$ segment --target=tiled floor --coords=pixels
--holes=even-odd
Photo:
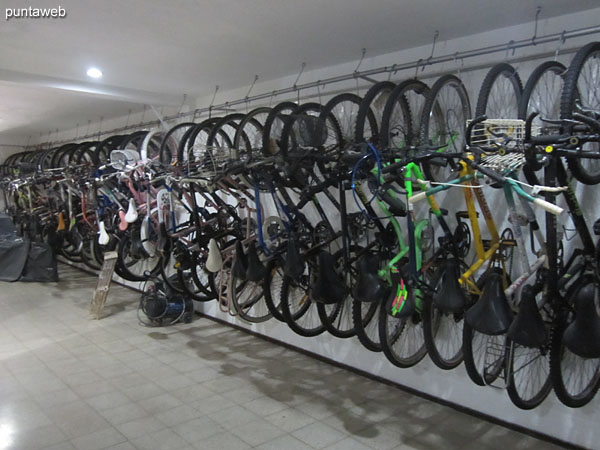
[[[346,371],[201,317],[191,324],[162,329],[148,329],[138,325],[135,310],[138,293],[113,285],[108,303],[111,316],[99,321],[88,320],[87,312],[95,281],[92,277],[62,265],[60,284],[0,283],[0,449],[93,450],[99,449],[128,450],[238,449],[291,450],[429,449],[434,448],[505,449],[553,448],[550,444],[509,430]]]

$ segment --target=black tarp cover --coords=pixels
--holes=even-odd
[[[9,216],[0,212],[0,281],[37,281],[41,282],[48,281],[58,281],[57,261],[52,250],[46,243],[31,242],[17,235],[16,229]]]

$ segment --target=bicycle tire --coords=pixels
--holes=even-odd
[[[584,102],[582,97],[591,96],[597,98],[597,93],[600,88],[598,77],[594,80],[596,84],[588,89],[581,89],[579,83],[581,77],[585,78],[585,71],[586,63],[592,59],[598,60],[600,56],[600,42],[593,42],[586,45],[579,50],[574,57],[566,73],[561,99],[560,112],[561,119],[573,119],[573,112],[577,112],[577,101]],[[600,167],[598,167],[593,171],[583,165],[583,160],[576,157],[566,158],[568,166],[571,172],[576,179],[584,184],[593,185],[600,183]],[[588,98],[582,106],[598,110],[600,107],[600,103],[596,101],[592,105]],[[600,145],[597,142],[585,144],[594,147],[590,150],[598,153]],[[587,164],[600,166],[595,160],[588,160]]]
[[[356,143],[367,142],[373,143],[376,147],[381,144],[379,134],[381,126],[381,116],[378,124],[377,121],[377,115],[373,112],[372,105],[380,98],[387,100],[386,97],[378,97],[387,91],[388,95],[397,87],[395,83],[388,81],[383,81],[375,84],[367,91],[361,102],[357,116],[355,128],[355,134],[354,139]],[[365,132],[365,123],[369,123],[370,134]],[[384,102],[383,107],[386,107]]]
[[[117,248],[118,250],[116,270],[121,277],[129,281],[145,281],[148,277],[145,275],[148,273],[152,276],[156,275],[160,270],[160,262],[161,258],[157,251],[155,262],[149,261],[152,257],[145,257],[137,258],[137,255],[131,253],[131,246],[133,242],[131,233],[126,233],[121,239]],[[133,271],[131,267],[140,262],[144,264],[139,270]],[[132,261],[127,258],[132,256]]]
[[[381,305],[381,301],[369,302],[362,302],[353,298],[352,307],[352,316],[356,335],[363,347],[372,352],[381,352],[382,348],[379,337],[379,309]]]
[[[465,124],[471,117],[470,101],[465,87],[460,79],[453,75],[445,75],[436,81],[430,89],[427,95],[420,120],[419,141],[420,145],[432,145],[437,146],[447,144],[450,140],[452,144],[451,153],[462,152],[466,142],[466,133]],[[438,182],[447,181],[448,173],[441,174],[434,168],[447,166],[448,161],[444,159],[439,164],[429,161],[422,164],[423,171],[428,180]],[[460,114],[446,105],[440,106],[447,88],[451,88],[450,92],[455,93],[460,102]],[[441,139],[438,143],[432,140],[434,130],[438,132],[436,139]],[[455,169],[455,164],[451,163],[451,168]],[[445,98],[449,100],[449,96],[447,93]],[[446,150],[442,147],[438,152]],[[433,119],[436,126],[432,126]],[[449,135],[451,139],[446,139]]]
[[[453,322],[464,326],[464,312],[448,314],[442,311],[429,299],[425,299],[423,303],[423,312],[422,310],[424,338],[425,343],[429,356],[436,366],[443,370],[450,370],[460,365],[463,360],[462,341],[463,343],[462,329],[457,335],[448,337],[448,334],[456,334],[456,330],[453,326]],[[433,278],[431,285],[435,287],[444,274],[444,270],[447,270],[447,266],[440,265]],[[450,321],[450,325],[445,325],[446,321]],[[450,332],[441,332],[450,329]],[[442,339],[438,339],[441,335]]]
[[[394,365],[401,368],[407,368],[412,367],[420,362],[427,354],[422,327],[422,321],[419,312],[415,311],[410,317],[395,317],[389,313],[387,304],[389,299],[384,299],[379,309],[379,335],[382,351],[388,360]],[[415,289],[410,289],[408,295],[416,295]],[[393,287],[390,295],[395,295],[395,291]]]
[[[425,83],[415,79],[411,79],[402,82],[396,86],[394,90],[390,93],[383,111],[380,136],[381,144],[383,148],[403,149],[407,146],[416,144],[416,137],[414,131],[418,129],[418,124],[414,124],[414,116],[415,112],[409,103],[407,94],[412,92],[419,96],[426,96],[429,89]],[[401,125],[395,119],[395,115],[397,104],[402,115]],[[398,130],[401,134],[401,138],[397,140]]]
[[[280,153],[278,139],[281,135],[275,134],[277,130],[274,129],[275,124],[281,122],[285,125],[285,122],[281,116],[293,113],[298,107],[297,103],[289,102],[282,102],[273,107],[270,112],[265,121],[263,130],[262,153],[266,156],[273,156]]]
[[[481,374],[479,358],[475,357],[481,355],[481,351],[474,351],[473,343],[478,342],[480,338],[488,341],[485,344],[487,349],[490,345],[503,348],[504,357],[506,353],[506,338],[505,334],[492,336],[481,333],[475,330],[464,319],[463,324],[463,344],[462,349],[464,366],[469,377],[476,385],[483,386],[492,384],[501,374],[504,369],[504,362],[505,358],[498,358],[496,363],[489,372],[485,366],[483,369],[483,377]],[[482,290],[485,285],[487,277],[492,273],[502,273],[501,269],[493,268],[487,271],[477,280],[478,289]],[[498,342],[489,343],[490,339]]]
[[[557,315],[556,321],[552,331],[552,336],[550,352],[550,375],[555,395],[565,405],[571,408],[583,407],[593,399],[600,387],[600,358],[583,358],[571,352],[563,343],[563,335],[568,325],[574,318],[574,314],[564,311]],[[573,282],[573,288],[567,293],[566,300],[568,304],[572,304],[572,298],[589,283],[594,281]],[[572,386],[575,382],[579,386]],[[590,376],[586,376],[589,372]]]
[[[340,248],[333,256],[334,265],[338,263],[337,268],[341,262],[342,266],[341,278],[343,278],[346,286],[346,294],[344,299],[338,303],[327,305],[321,302],[317,303],[317,309],[321,320],[327,331],[334,336],[339,338],[346,339],[357,335],[352,316],[352,303],[353,299],[351,295],[352,289],[352,285],[348,286],[347,275],[351,277],[350,283],[356,282],[356,270],[353,270],[352,266],[348,267],[343,267],[344,250]],[[362,248],[352,244],[349,249],[351,258],[360,252]]]
[[[273,317],[280,322],[286,322],[281,311],[281,289],[284,273],[281,265],[282,261],[279,259],[272,258],[267,266],[267,273],[263,282],[264,286],[265,301]],[[278,299],[276,304],[274,299]]]
[[[272,317],[272,315],[265,300],[264,279],[256,281],[236,277],[232,270],[231,276],[231,293],[230,298],[236,312],[241,319],[251,323],[260,323],[264,322]],[[265,255],[260,246],[256,246],[256,242],[252,242],[248,245],[254,245],[260,261],[262,255],[264,264]],[[237,253],[232,263],[233,268],[236,264]],[[249,251],[247,245],[245,251]]]
[[[519,114],[519,109],[521,97],[523,89],[521,80],[515,68],[507,63],[500,63],[493,66],[486,75],[479,91],[475,112],[475,118],[486,114],[489,119],[516,119]],[[494,104],[495,98],[492,92],[495,84],[503,80],[502,76],[509,81],[512,88],[510,94],[502,96],[503,98],[514,97],[514,104],[506,108],[498,109],[498,106]],[[490,102],[493,106],[492,109]]]
[[[188,128],[183,133],[180,141],[184,139],[188,130],[196,125],[194,122],[182,122],[170,128],[163,137],[163,138],[159,146],[158,154],[158,158],[161,164],[165,167],[171,166],[174,162],[173,157],[173,153],[177,154],[177,149],[179,142],[174,138],[174,134],[184,128]],[[174,148],[169,148],[174,142]]]
[[[286,276],[283,279],[281,289],[281,307],[282,315],[289,328],[297,334],[304,337],[314,337],[323,333],[326,329],[319,317],[315,302],[310,298],[309,292],[312,275],[312,262],[307,262],[305,266],[305,273],[301,276],[298,282]]]

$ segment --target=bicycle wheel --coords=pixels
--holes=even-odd
[[[581,48],[574,57],[566,73],[561,99],[560,115],[562,119],[572,119],[575,112],[586,114],[586,110],[592,110],[598,112],[600,108],[600,76],[600,42],[593,42]],[[573,157],[567,159],[568,166],[575,178],[582,183],[592,185],[600,183],[600,160]],[[583,152],[600,152],[600,142],[588,142],[578,149]]]
[[[284,322],[285,320],[282,313],[281,300],[281,292],[284,275],[284,272],[282,266],[283,261],[279,258],[272,258],[267,265],[267,273],[264,280],[264,288],[265,301],[269,310],[273,317],[279,321]]]
[[[325,328],[319,316],[316,303],[312,301],[309,295],[309,291],[312,280],[313,263],[306,263],[304,272],[296,281],[285,275],[281,287],[281,307],[283,318],[290,328],[296,333],[304,337],[314,337],[324,332]]]
[[[424,337],[429,356],[436,366],[444,370],[449,370],[458,366],[463,361],[463,354],[462,350],[463,340],[464,311],[454,313],[446,312],[437,307],[431,299],[426,299],[423,303],[423,312],[422,310]],[[443,264],[441,264],[436,271],[431,285],[436,292],[443,286],[441,283],[447,273],[448,267]]]
[[[549,302],[543,303],[543,292],[541,284],[536,287],[528,285],[523,288],[520,295],[519,312],[507,334],[507,348],[505,366],[505,374],[507,393],[514,405],[521,409],[527,410],[535,408],[542,403],[552,389],[552,381],[550,377],[550,333],[552,326],[552,310]],[[545,325],[544,329],[537,328],[535,323]],[[510,336],[516,337],[521,343],[515,342]],[[545,335],[539,332],[545,330]],[[534,336],[537,342],[533,342]]]
[[[582,407],[591,401],[600,387],[600,358],[586,358],[576,354],[565,345],[563,339],[568,326],[576,320],[574,304],[577,297],[583,290],[589,287],[594,282],[593,278],[573,283],[574,287],[567,295],[567,301],[570,311],[557,316],[557,322],[553,330],[550,357],[550,374],[556,396],[565,405],[572,408]]]
[[[157,251],[153,256],[146,253],[142,245],[139,235],[139,228],[134,228],[131,232],[124,235],[121,239],[118,246],[118,251],[117,264],[115,269],[119,276],[129,281],[145,281],[147,278],[146,274],[155,275],[160,269],[161,254]]]
[[[402,368],[406,368],[414,366],[424,358],[427,352],[424,340],[423,323],[419,309],[422,302],[421,293],[414,289],[409,287],[407,295],[414,296],[413,300],[417,308],[414,313],[407,317],[399,317],[392,315],[391,308],[394,298],[399,290],[397,286],[392,286],[391,293],[383,302],[379,310],[379,338],[383,352],[387,359],[393,364]]]
[[[490,119],[515,119],[519,117],[519,107],[523,88],[520,78],[514,67],[506,63],[499,63],[491,68],[486,75],[479,92],[475,113],[476,117],[485,115]]]
[[[331,304],[317,303],[317,307],[320,319],[329,333],[339,338],[349,338],[355,335],[356,333],[352,316],[352,288],[356,282],[358,275],[356,268],[353,263],[356,263],[356,256],[362,249],[357,246],[350,247],[350,260],[347,267],[344,263],[344,259],[343,248],[333,255],[334,263],[334,268],[346,286],[346,293],[343,300],[339,303]]]
[[[375,352],[381,352],[382,348],[379,337],[379,311],[382,301],[370,302],[363,302],[353,298],[352,305],[352,315],[353,323],[357,338],[366,349]]]
[[[451,153],[462,152],[466,143],[465,136],[465,124],[471,116],[470,104],[467,92],[460,79],[452,75],[446,75],[437,80],[431,88],[427,96],[420,121],[420,145],[444,146],[435,151],[439,153]],[[431,181],[442,182],[447,181],[457,166],[451,161],[444,158],[434,159],[422,164],[425,176]]]
[[[359,96],[349,93],[344,93],[335,96],[325,104],[321,113],[321,119],[325,120],[330,117],[334,119],[337,126],[333,131],[338,147],[338,152],[342,152],[347,147],[353,143],[356,135],[356,129],[358,114],[362,100]],[[368,132],[372,127],[376,127],[373,114],[368,114],[367,119]]]
[[[292,114],[298,106],[296,103],[290,102],[282,102],[273,107],[265,120],[263,128],[262,143],[262,151],[265,156],[272,156],[280,153],[279,142],[283,128],[286,122],[285,119],[286,115]]]
[[[419,137],[415,132],[419,127],[419,122],[427,93],[429,88],[423,82],[413,79],[398,84],[394,90],[390,93],[383,111],[380,138],[382,148],[402,149],[411,145],[416,145]]]
[[[187,132],[195,126],[195,123],[191,122],[182,122],[170,128],[164,135],[158,147],[158,161],[165,167],[169,167],[174,162],[177,155],[177,150],[179,142],[185,137],[190,136]]]
[[[377,148],[381,143],[380,134],[383,112],[385,105],[390,94],[396,86],[396,84],[388,81],[384,81],[375,84],[367,91],[360,104],[356,119],[355,132],[354,141],[358,143],[363,142],[372,142]]]
[[[246,271],[246,276],[242,278],[236,276],[232,270],[231,281],[231,300],[235,310],[241,319],[251,323],[259,323],[270,319],[272,315],[265,300],[264,289],[264,277],[267,272],[264,263],[266,256],[259,247],[257,248],[255,242],[251,242],[249,246],[255,245],[254,249],[248,248],[246,257],[250,260],[250,252],[256,251],[256,255],[261,263],[263,263],[263,269],[256,268],[256,272],[262,272],[262,277],[260,273],[255,273],[254,276],[249,276],[250,269]],[[237,263],[234,260],[232,267]]]
[[[550,377],[549,352],[547,348],[532,348],[523,346],[515,343],[507,338],[507,357],[506,361],[507,385],[507,392],[514,405],[521,409],[528,410],[535,408],[544,401],[552,389],[552,381]]]
[[[262,149],[263,133],[264,125],[272,108],[264,107],[259,107],[246,114],[239,124],[233,139],[233,146],[236,158],[246,161],[250,160],[254,157],[258,156]]]
[[[465,368],[470,379],[476,384],[480,386],[490,385],[498,379],[503,372],[504,368],[507,340],[505,334],[491,335],[482,333],[472,328],[469,324],[467,320],[463,320],[463,327],[462,351]],[[479,279],[476,284],[479,289],[482,291],[490,275],[502,273],[501,269],[492,268],[485,272]]]

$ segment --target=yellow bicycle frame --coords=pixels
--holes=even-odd
[[[470,292],[479,295],[481,292],[473,280],[473,276],[478,269],[484,264],[493,258],[500,246],[500,238],[493,218],[482,190],[478,188],[474,189],[468,186],[478,186],[477,177],[474,176],[461,184],[468,187],[463,188],[466,205],[475,245],[477,260],[463,273],[459,279],[461,285],[466,285]],[[476,198],[490,234],[490,245],[488,251],[485,250],[478,220],[476,207],[474,197]],[[464,162],[461,162],[461,168],[460,177],[474,174],[474,170]]]

